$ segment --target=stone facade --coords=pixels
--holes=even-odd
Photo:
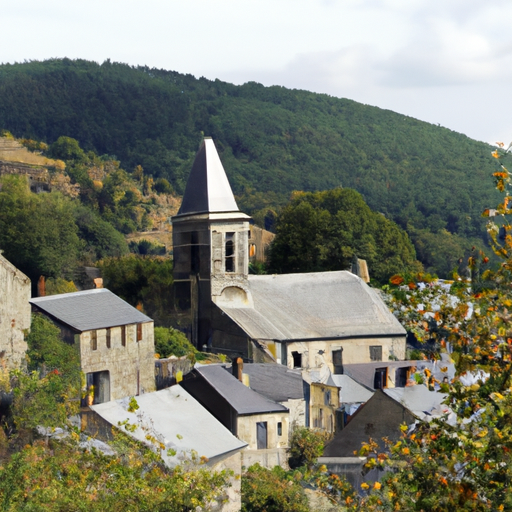
[[[258,450],[257,424],[260,423],[266,424],[266,446],[260,449],[267,449],[284,448],[288,447],[289,417],[288,411],[284,411],[275,413],[253,414],[245,416],[239,416],[237,420],[237,437],[248,444],[247,449],[252,450]]]
[[[0,363],[4,361],[9,368],[17,368],[24,364],[27,345],[24,339],[26,332],[30,329],[31,319],[31,310],[29,302],[31,294],[31,286],[30,279],[26,276],[0,254]]]
[[[148,392],[155,391],[154,360],[154,327],[152,322],[143,323],[86,331],[75,335],[75,343],[79,344],[82,371],[86,374],[87,386],[93,385],[95,403],[99,403],[122,398],[128,396],[134,396]]]
[[[391,338],[359,338],[344,340],[327,340],[300,342],[290,342],[286,344],[279,344],[280,352],[286,351],[278,361],[290,368],[301,368],[306,370],[319,368],[326,364],[332,373],[342,373],[342,364],[367,363],[376,361],[405,360],[405,344],[403,338]],[[336,360],[336,351],[340,354],[340,360]],[[300,358],[300,365],[297,364]]]

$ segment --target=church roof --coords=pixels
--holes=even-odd
[[[227,212],[238,212],[239,210],[222,164],[214,143],[211,138],[206,136],[195,158],[187,183],[181,206],[177,216],[202,213]]]
[[[218,302],[218,306],[253,339],[272,340],[308,340],[384,336],[405,336],[406,332],[375,291],[354,274],[346,271],[277,275],[249,275],[249,285],[254,307],[231,307],[227,304]]]

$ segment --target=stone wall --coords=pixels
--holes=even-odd
[[[247,450],[257,450],[257,428],[256,424],[259,422],[267,422],[267,449],[288,448],[289,416],[288,410],[279,412],[262,414],[257,414],[245,416],[238,416],[237,423],[237,437],[248,444]],[[278,434],[278,423],[281,423],[281,435]]]
[[[0,254],[0,362],[4,360],[9,368],[17,368],[24,364],[27,345],[24,339],[26,332],[30,329],[31,317],[31,308],[29,302],[31,291],[30,279],[15,267]]]
[[[113,327],[109,329],[99,329],[95,331],[86,331],[77,336],[80,346],[81,365],[82,371],[86,374],[101,372],[108,372],[110,396],[106,400],[116,400],[128,396],[133,396],[147,392],[155,391],[154,326],[153,322],[138,324],[132,324],[120,327]],[[137,340],[137,325],[142,326],[142,339]],[[123,329],[125,334],[123,343]]]

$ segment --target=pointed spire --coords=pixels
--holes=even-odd
[[[181,206],[178,215],[185,215],[197,213],[224,212],[238,212],[239,210],[224,169],[212,139],[206,136],[196,156],[187,183]]]

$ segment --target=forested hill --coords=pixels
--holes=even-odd
[[[168,179],[178,192],[182,192],[191,161],[204,134],[214,138],[242,208],[251,213],[284,204],[293,190],[316,191],[342,186],[358,189],[372,209],[382,212],[408,230],[421,256],[422,247],[433,242],[421,238],[421,233],[438,236],[439,246],[461,241],[457,238],[440,242],[453,234],[466,238],[482,236],[481,210],[497,204],[491,174],[495,169],[489,146],[452,131],[389,111],[330,96],[279,87],[265,87],[253,82],[240,86],[172,72],[108,62],[102,64],[64,59],[0,65],[0,127],[9,130],[17,137],[27,137],[53,143],[61,134],[76,138],[83,149],[116,156],[127,171],[141,164],[146,174]]]

